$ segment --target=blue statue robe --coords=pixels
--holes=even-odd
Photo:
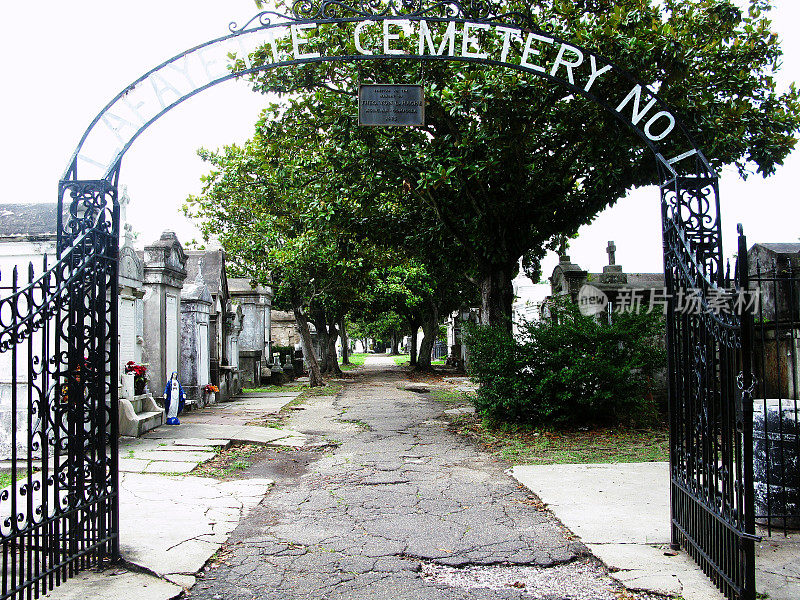
[[[178,414],[183,410],[186,396],[184,391],[180,383],[177,379],[177,374],[173,373],[164,390],[165,406],[167,417],[166,423],[170,425],[180,425]]]

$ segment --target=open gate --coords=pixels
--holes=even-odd
[[[59,197],[59,219],[56,263],[48,268],[46,256],[38,276],[32,264],[22,275],[15,268],[0,304],[0,357],[10,372],[9,400],[11,409],[10,450],[11,486],[0,493],[0,538],[3,573],[0,598],[37,598],[79,571],[118,556],[117,390],[116,381],[116,266],[119,215],[115,185],[102,181],[61,184]]]
[[[753,489],[753,433],[751,353],[751,321],[746,241],[740,227],[737,270],[732,281],[724,271],[720,233],[718,182],[708,167],[705,177],[698,164],[698,177],[675,177],[662,186],[662,212],[665,274],[668,294],[667,336],[670,420],[671,536],[673,548],[684,547],[728,598],[751,600],[755,599],[755,533]]]

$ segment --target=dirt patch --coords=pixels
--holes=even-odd
[[[257,460],[257,456],[267,450],[264,446],[253,444],[235,444],[219,452],[216,457],[196,467],[190,474],[195,476],[215,478],[221,480],[228,480],[241,479],[245,471]]]
[[[445,375],[451,376],[453,371],[440,372],[436,371],[426,372],[420,372],[408,369],[407,374],[408,379],[417,383],[441,384]]]
[[[481,415],[451,411],[443,416],[449,421],[449,430],[473,441],[496,457],[511,464],[538,464],[648,462],[668,460],[668,433],[665,426],[643,429],[634,429],[619,427],[601,427],[555,430],[537,428],[529,426],[493,422],[483,419]]]
[[[266,478],[278,482],[295,479],[307,473],[310,464],[318,460],[324,454],[320,449],[310,450],[299,450],[272,448],[266,448],[263,452],[259,453],[251,465],[241,476],[249,478]]]

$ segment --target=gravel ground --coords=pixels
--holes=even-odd
[[[428,562],[422,564],[421,572],[422,578],[426,581],[455,588],[500,590],[517,589],[523,593],[523,597],[540,600],[620,600],[624,595],[622,588],[608,576],[606,569],[594,559],[581,559],[566,564],[549,567],[523,566],[472,566],[461,568],[455,568]],[[641,594],[634,596],[632,594],[627,597],[641,599],[657,597]]]

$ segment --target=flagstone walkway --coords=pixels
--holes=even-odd
[[[235,442],[297,447],[305,446],[306,438],[302,434],[288,429],[277,429],[251,423],[276,412],[299,395],[299,392],[254,392],[240,395],[231,401],[180,414],[181,425],[163,425],[138,438],[121,438],[119,468],[121,473],[143,473],[178,474],[189,473],[200,464],[214,458],[218,450]]]

